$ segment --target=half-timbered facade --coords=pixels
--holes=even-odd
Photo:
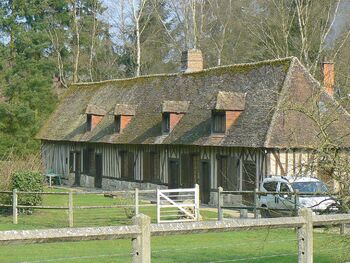
[[[219,186],[229,190],[252,190],[257,187],[262,178],[269,175],[314,175],[312,171],[306,171],[303,165],[312,159],[312,149],[319,141],[319,131],[312,119],[295,110],[282,108],[290,103],[294,105],[300,104],[307,108],[313,102],[309,99],[317,92],[323,105],[329,109],[337,105],[334,99],[305,69],[296,58],[291,58],[247,64],[233,65],[203,70],[197,50],[193,57],[190,52],[184,53],[184,73],[144,76],[130,79],[114,80],[92,83],[83,83],[75,84],[70,87],[56,110],[39,133],[38,138],[42,140],[42,153],[46,169],[65,175],[69,184],[110,189],[171,187],[191,187],[197,182],[200,186],[202,202],[207,203],[215,199],[215,189]],[[349,120],[349,114],[343,110],[337,110],[337,120],[328,127],[335,131],[335,137],[349,132],[342,128]],[[348,143],[348,139],[343,135],[344,145]]]

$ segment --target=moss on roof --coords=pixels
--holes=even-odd
[[[298,59],[292,58],[282,59],[218,67],[204,70],[199,72],[152,75],[127,79],[111,80],[89,83],[78,83],[70,86],[56,110],[42,128],[37,137],[43,140],[80,142],[85,141],[118,144],[169,144],[192,145],[214,145],[244,147],[277,147],[288,143],[287,138],[279,138],[276,128],[271,127],[271,123],[277,127],[280,121],[276,110],[287,78],[291,73],[296,74],[304,69],[293,66]],[[223,138],[214,138],[211,134],[211,103],[216,99],[218,92],[227,92],[241,94],[246,94],[244,110],[238,119]],[[163,136],[161,130],[161,109],[163,101],[190,101],[187,112],[169,135]],[[114,112],[116,104],[127,105],[135,105],[137,112],[129,124],[121,134],[114,133]],[[108,112],[103,119],[93,131],[87,131],[85,110],[88,104],[99,106]],[[290,69],[294,67],[294,71]]]

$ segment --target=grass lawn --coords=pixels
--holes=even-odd
[[[12,224],[12,214],[4,215],[0,215],[0,230],[23,229],[50,228],[68,227],[68,210],[42,210],[36,209],[32,215],[19,214],[18,219],[18,225]],[[109,208],[105,209],[78,209],[74,210],[74,227],[100,226],[119,225],[131,224],[132,220],[128,216],[124,208]],[[133,204],[132,197],[124,196],[120,198],[112,198],[101,195],[89,194],[87,195],[73,195],[73,200],[74,206],[100,206],[102,205]],[[50,206],[68,206],[68,195],[43,195],[43,205]],[[139,211],[151,217],[152,222],[156,223],[156,207],[143,207],[141,205]],[[210,218],[217,218],[217,214],[215,212],[207,211],[201,211],[202,218],[206,220]],[[57,192],[68,191],[63,189],[47,189],[44,191],[53,191]]]
[[[185,235],[158,237],[152,237],[152,262],[263,262],[297,262],[297,236],[294,230],[256,230],[252,231],[216,233]],[[94,241],[35,244],[4,245],[0,246],[0,262],[76,262],[131,262],[131,240],[109,240],[107,241]],[[37,210],[31,215],[19,215],[19,225],[13,225],[11,216],[0,215],[0,230],[68,227],[68,213],[63,210]],[[314,262],[344,262],[350,260],[350,240],[337,234],[316,232],[314,238]],[[131,220],[127,218],[124,209],[116,209],[98,209],[76,210],[74,214],[75,227],[131,224]],[[74,195],[74,205],[106,205],[131,203],[130,199],[114,199],[105,197],[101,195]],[[68,196],[56,195],[46,195],[43,201],[43,205],[55,205],[66,206],[68,202]],[[155,207],[145,207],[139,211],[150,216],[155,223],[156,213]],[[205,211],[201,213],[204,219],[217,217],[215,212]],[[52,191],[64,191],[55,189]]]
[[[253,231],[235,232],[214,233],[157,237],[152,237],[152,262],[234,262],[238,260],[241,262],[269,262],[274,263],[287,262],[297,262],[297,248],[296,233],[292,230],[257,230]],[[131,262],[131,240],[111,240],[106,241],[67,242],[63,243],[38,244],[24,245],[8,245],[0,247],[1,262],[7,263],[18,262],[97,262],[105,263],[114,262]],[[346,243],[343,238],[338,235],[334,234],[315,233],[314,240],[314,262],[319,263],[331,262],[329,263],[344,262],[350,259],[350,255],[348,250],[349,240]]]

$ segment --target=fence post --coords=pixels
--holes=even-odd
[[[257,207],[258,203],[257,202],[257,196],[258,188],[255,188],[254,191],[254,211],[253,209],[254,213],[254,218],[257,219],[258,217],[257,210],[258,212]]]
[[[133,224],[138,225],[140,228],[140,236],[139,234],[137,238],[132,239],[133,247],[133,255],[132,262],[135,263],[150,263],[151,261],[151,248],[150,221],[150,217],[147,216],[143,214],[140,214],[133,217]]]
[[[217,195],[218,201],[218,221],[222,221],[223,217],[223,212],[222,208],[223,204],[223,198],[222,193],[223,189],[222,187],[218,187],[218,197]]]
[[[17,207],[18,203],[17,194],[17,189],[13,189],[12,205],[13,207],[13,224],[17,224],[18,222],[18,211]]]
[[[312,220],[313,220],[312,210],[308,208],[303,208],[299,210],[299,216],[302,216],[306,222],[302,227],[298,228],[298,263],[312,263],[313,261],[313,224]]]
[[[73,210],[73,194],[70,190],[69,195],[69,202],[68,206],[69,206],[68,212],[69,216],[69,227],[73,227],[74,223]]]
[[[294,209],[295,211],[294,212],[296,216],[298,213],[299,201],[298,192],[300,191],[296,189],[294,193]]]
[[[138,215],[139,213],[139,189],[137,188],[135,188],[135,215]]]
[[[160,202],[160,198],[159,189],[158,187],[156,192],[157,196],[157,223],[160,223],[160,204],[161,206]]]
[[[200,219],[200,212],[199,208],[200,200],[200,196],[199,185],[197,184],[195,184],[195,216],[197,221],[201,220]]]
[[[340,235],[344,235],[345,233],[345,224],[340,224]]]

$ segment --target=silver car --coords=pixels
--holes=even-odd
[[[261,213],[262,217],[283,216],[295,214],[298,209],[304,207],[311,208],[316,213],[320,213],[328,211],[335,211],[337,202],[332,197],[328,195],[328,189],[324,183],[316,178],[308,177],[302,177],[296,178],[277,176],[273,176],[264,179],[260,187],[260,191],[266,193],[259,196],[258,204],[261,209]]]

